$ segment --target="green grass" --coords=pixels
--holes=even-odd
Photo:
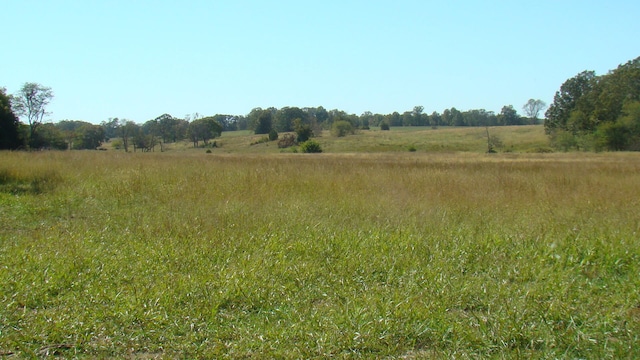
[[[416,143],[418,151],[386,154],[276,154],[232,155],[177,151],[162,153],[82,152],[0,153],[0,174],[12,174],[5,183],[45,179],[49,185],[38,192],[0,188],[0,343],[0,354],[22,357],[53,356],[87,358],[406,358],[637,358],[640,354],[640,251],[638,209],[640,202],[640,158],[635,154],[428,154]]]
[[[359,130],[356,134],[343,137],[335,137],[325,130],[321,136],[313,139],[321,145],[323,152],[335,153],[388,152],[407,152],[412,146],[418,152],[473,152],[482,153],[487,151],[486,129],[482,127],[442,127],[435,129],[428,127],[392,127],[390,131],[382,131],[377,128],[369,130]],[[544,126],[536,126],[506,126],[489,128],[490,134],[498,137],[503,143],[503,147],[496,149],[500,152],[538,152],[549,149],[549,139],[544,133]],[[213,149],[213,153],[240,154],[272,154],[284,152],[291,152],[291,149],[279,149],[276,141],[257,143],[268,135],[256,135],[249,131],[234,131],[232,132],[223,132],[221,137],[215,140],[218,147]],[[193,149],[191,142],[186,141],[164,145],[170,151],[204,152],[204,149]],[[109,144],[105,144],[105,148],[110,148]]]

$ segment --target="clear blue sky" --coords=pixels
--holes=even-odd
[[[407,111],[420,104],[429,113],[456,106],[459,110],[484,109],[499,112],[503,105],[513,105],[518,111],[530,97],[550,103],[563,81],[586,69],[602,74],[640,55],[640,0],[564,1],[538,1],[320,0],[316,1],[190,0],[0,0],[3,33],[0,60],[0,85],[13,94],[27,81],[51,87],[56,95],[49,108],[52,122],[67,119],[98,123],[114,116],[142,123],[165,113],[180,117],[197,112],[203,115],[226,114],[245,115],[254,107],[317,106],[359,114],[368,111],[384,114]]]

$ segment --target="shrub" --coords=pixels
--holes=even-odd
[[[307,140],[309,141],[304,142],[300,145],[301,151],[304,153],[321,153],[322,151],[320,144],[315,141],[311,140]]]
[[[282,136],[278,141],[278,147],[281,148],[285,148],[293,146],[296,144],[296,138],[293,134],[287,133]]]
[[[332,135],[333,135],[337,137],[342,137],[347,135],[348,134],[352,134],[355,132],[351,123],[347,121],[337,121],[333,123],[331,130]]]
[[[388,123],[386,122],[382,122],[380,125],[380,130],[390,130],[390,127]]]
[[[417,150],[415,146],[411,145],[410,147],[409,145],[408,151],[411,152],[416,152]]]
[[[305,124],[300,126],[296,128],[297,140],[300,143],[304,142],[311,138],[313,134],[312,130],[310,126]]]
[[[278,132],[274,129],[272,129],[269,133],[269,139],[270,141],[274,141],[278,139]]]

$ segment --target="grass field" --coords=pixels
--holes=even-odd
[[[0,356],[22,358],[58,355],[67,358],[401,358],[640,358],[640,217],[640,155],[628,153],[586,154],[505,154],[404,152],[369,154],[219,154],[201,151],[127,154],[117,151],[0,153]]]
[[[314,138],[321,145],[324,152],[338,153],[385,152],[406,152],[411,147],[415,148],[416,152],[474,152],[481,153],[487,151],[486,129],[482,127],[442,127],[435,129],[428,127],[392,127],[390,131],[382,131],[377,128],[369,130],[359,130],[356,134],[343,137],[335,137],[325,130],[320,137]],[[540,125],[534,126],[511,126],[489,127],[490,135],[498,137],[504,145],[497,150],[501,152],[520,152],[535,153],[549,149],[549,141],[544,132],[544,127]],[[218,148],[212,150],[216,153],[239,154],[257,154],[291,152],[292,148],[284,149],[278,149],[277,141],[256,143],[267,135],[255,135],[249,131],[234,131],[232,132],[223,132],[220,138],[215,139]],[[191,141],[164,145],[171,151],[194,151]],[[110,149],[110,144],[105,144],[105,148]]]

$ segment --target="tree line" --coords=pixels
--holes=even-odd
[[[166,113],[140,124],[126,119],[111,118],[97,125],[85,121],[63,120],[56,123],[44,123],[43,119],[50,114],[45,110],[53,97],[52,89],[36,83],[27,83],[13,96],[0,87],[0,149],[39,148],[70,149],[96,149],[105,141],[114,139],[115,146],[127,151],[152,151],[166,143],[188,140],[195,146],[215,146],[215,140],[223,131],[250,130],[257,134],[269,134],[269,139],[277,139],[277,132],[296,132],[297,141],[303,141],[330,129],[333,136],[344,136],[360,129],[412,126],[484,126],[540,124],[539,116],[546,107],[544,101],[531,99],[521,107],[526,116],[521,116],[512,105],[503,106],[500,113],[479,109],[461,111],[453,107],[442,112],[425,113],[422,105],[401,113],[379,114],[368,112],[358,115],[335,109],[328,110],[321,106],[313,107],[254,108],[246,115],[224,115],[202,116],[197,113],[178,118]],[[544,127],[553,145],[560,149],[605,150],[623,150],[640,151],[640,56],[599,77],[592,71],[584,71],[565,81],[555,95],[553,101],[544,114]]]
[[[1,115],[0,122],[2,133],[0,148],[7,149],[28,148],[75,149],[96,149],[105,141],[114,140],[113,146],[128,151],[153,151],[159,146],[161,151],[163,144],[186,140],[192,142],[194,147],[215,145],[212,141],[224,131],[251,130],[258,134],[268,134],[274,132],[296,132],[298,139],[304,141],[309,138],[320,134],[322,130],[330,130],[335,136],[343,136],[357,129],[382,128],[409,126],[491,126],[535,124],[539,122],[538,115],[545,104],[540,100],[532,99],[522,107],[528,117],[520,116],[512,105],[504,106],[499,114],[482,109],[460,111],[454,107],[445,110],[441,113],[435,111],[430,114],[424,113],[424,106],[416,106],[411,110],[402,113],[376,114],[367,111],[360,115],[352,114],[337,109],[328,110],[321,106],[313,107],[254,108],[246,115],[217,114],[212,116],[202,116],[197,113],[180,118],[164,114],[140,124],[128,119],[111,118],[96,125],[82,120],[63,120],[56,123],[43,123],[44,117],[49,114],[45,109],[53,98],[52,89],[36,83],[27,83],[14,95],[7,94],[5,88],[0,88]],[[20,122],[20,117],[27,121]]]
[[[565,150],[573,149],[590,150],[608,150],[617,151],[621,150],[640,151],[640,57],[619,66],[605,75],[597,76],[594,71],[584,71],[565,81],[555,95],[553,102],[546,111],[545,130],[555,146]]]

